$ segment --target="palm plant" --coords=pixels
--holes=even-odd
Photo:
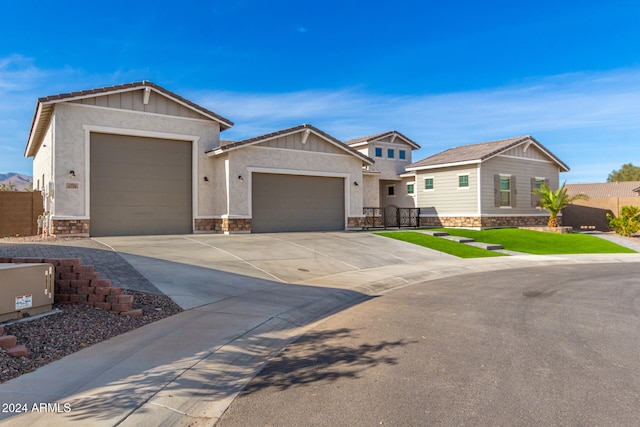
[[[583,194],[577,194],[571,196],[567,194],[566,181],[561,187],[554,191],[546,184],[542,184],[540,188],[533,191],[534,194],[540,197],[540,207],[550,212],[550,217],[548,223],[548,227],[558,227],[557,215],[561,212],[560,211],[574,201],[579,199],[586,200],[589,198]]]

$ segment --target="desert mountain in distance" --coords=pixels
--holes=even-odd
[[[24,175],[17,173],[10,173],[4,174],[0,173],[0,188],[5,188],[17,191],[23,191],[26,189],[30,189],[32,184],[33,180],[31,176]]]

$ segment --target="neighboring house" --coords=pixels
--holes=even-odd
[[[596,183],[586,184],[566,184],[567,194],[572,196],[574,195],[581,194],[586,196],[590,199],[619,198],[631,198],[640,196],[640,181],[623,181],[619,182]]]
[[[538,200],[531,192],[545,183],[555,189],[559,184],[559,172],[567,172],[570,168],[530,135],[501,140],[462,146],[447,150],[407,166],[406,171],[414,176],[417,206],[421,207],[421,226],[487,227],[545,225],[549,214],[538,207]]]
[[[454,149],[413,164],[412,151],[421,146],[395,130],[343,142],[308,124],[240,141],[221,140],[220,133],[233,126],[233,122],[148,81],[142,82],[39,98],[24,156],[33,157],[34,189],[42,191],[48,216],[48,232],[57,235],[93,235],[180,234],[198,232],[265,232],[339,230],[359,228],[365,224],[364,207],[422,207],[424,225],[488,226],[542,223],[545,213],[531,206],[529,178],[532,185],[545,181],[558,186],[558,172],[569,169],[532,138],[526,137]],[[494,199],[492,175],[508,177],[509,193],[500,189],[500,206],[491,206]],[[496,185],[506,185],[501,178]]]
[[[581,194],[587,196],[588,200],[577,200],[563,210],[563,224],[571,226],[575,229],[610,231],[607,213],[618,216],[622,206],[628,205],[640,207],[640,181],[628,181],[626,182],[594,183],[590,184],[567,184],[567,194],[572,195]]]

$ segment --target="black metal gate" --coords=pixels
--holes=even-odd
[[[384,228],[395,227],[399,228],[408,227],[419,227],[420,208],[403,208],[389,207],[385,208],[379,207],[366,207],[362,209],[365,217],[364,229],[375,228]]]

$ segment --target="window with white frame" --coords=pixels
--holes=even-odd
[[[408,183],[407,186],[407,194],[409,195],[413,195],[414,193],[414,187],[415,187],[414,183]]]
[[[425,185],[425,190],[434,190],[434,178],[432,177],[428,177],[424,179]]]
[[[500,202],[501,200],[500,206],[511,206],[511,176],[500,176]]]
[[[395,157],[395,153],[394,149],[390,149],[392,148],[388,149],[387,150],[387,157],[390,159],[394,159]]]
[[[401,160],[405,160],[406,158],[406,150],[399,150],[398,155],[399,159]]]
[[[381,158],[382,156],[382,148],[380,147],[376,147],[375,150],[375,157]]]
[[[460,174],[462,175],[458,175],[458,188],[461,189],[465,189],[469,188],[469,174]]]

